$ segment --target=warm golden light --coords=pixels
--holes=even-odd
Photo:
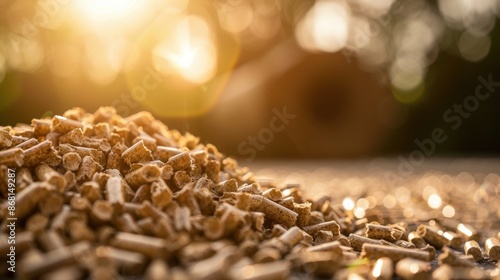
[[[308,12],[303,20],[297,25],[297,39],[299,43],[304,49],[328,52],[335,52],[341,50],[347,44],[350,14],[350,10],[348,6],[340,2],[330,1],[318,1]]]
[[[89,20],[94,21],[112,21],[122,19],[127,17],[133,14],[144,2],[139,0],[78,0],[75,4],[81,14]]]
[[[442,205],[442,201],[441,197],[437,194],[431,194],[428,199],[427,201],[430,208],[437,209]]]
[[[349,197],[345,197],[347,198],[344,198],[342,204],[344,208],[344,209],[349,210],[349,211],[354,209],[355,205],[354,201]]]
[[[195,16],[189,16],[179,22],[174,36],[168,37],[155,48],[153,52],[153,60],[156,69],[166,75],[175,73],[180,75],[187,80],[191,82],[201,84],[212,78],[215,73],[216,67],[216,59],[217,55],[208,25],[203,18]]]

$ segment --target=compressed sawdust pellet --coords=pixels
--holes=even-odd
[[[170,129],[147,112],[141,112],[126,118],[119,116],[113,107],[101,107],[93,114],[74,108],[51,119],[33,119],[31,124],[0,128],[0,219],[8,216],[8,191],[5,174],[9,168],[16,170],[16,217],[18,222],[16,256],[19,260],[16,278],[29,279],[103,279],[140,276],[145,279],[286,279],[296,272],[328,278],[335,276],[341,277],[345,268],[356,268],[348,276],[378,279],[390,279],[396,274],[403,279],[419,279],[420,275],[429,276],[428,262],[434,259],[442,246],[461,247],[463,242],[479,238],[478,231],[469,225],[449,219],[438,220],[445,232],[423,224],[415,231],[417,224],[399,223],[371,209],[366,209],[366,217],[356,218],[350,209],[344,209],[338,198],[323,195],[317,199],[305,199],[299,183],[278,184],[271,180],[256,179],[248,168],[239,167],[237,161],[223,155],[213,144],[204,144],[195,136]],[[472,262],[446,249],[439,259],[445,270],[448,265],[468,265]],[[484,245],[491,261],[496,259],[498,248],[497,241],[489,238]],[[7,253],[6,222],[2,222],[0,252]],[[477,258],[482,251],[470,241],[465,244],[465,252]],[[442,278],[445,272],[453,276],[454,271],[438,270],[433,273]],[[2,269],[0,277],[8,275]]]
[[[464,244],[464,251],[466,254],[471,256],[477,261],[481,260],[483,254],[479,245],[476,241],[472,240],[468,241]]]

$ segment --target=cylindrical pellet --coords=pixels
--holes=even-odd
[[[472,256],[476,262],[482,259],[482,251],[479,245],[476,241],[472,240],[468,241],[464,244],[464,252],[468,255]]]
[[[38,164],[46,158],[48,157],[52,149],[52,142],[48,140],[46,140],[28,149],[24,150],[24,165],[29,167],[34,166]]]
[[[395,270],[397,275],[403,279],[408,280],[424,280],[429,279],[430,275],[430,271],[431,267],[429,263],[416,259],[406,258],[401,260],[396,264],[396,268]]]
[[[422,248],[426,246],[427,244],[423,238],[415,231],[413,231],[408,234],[408,241],[415,245],[418,248]]]
[[[424,225],[420,225],[417,229],[417,233],[427,242],[435,247],[439,249],[441,248],[448,243],[448,240],[442,235],[442,231],[436,229],[429,226]]]
[[[187,169],[191,169],[191,165],[193,164],[193,160],[189,154],[189,152],[183,152],[181,153],[170,157],[166,163],[172,167],[174,171],[184,170]]]
[[[6,165],[9,167],[21,167],[23,164],[24,153],[23,149],[19,148],[11,148],[13,149],[3,150],[5,151],[0,151],[0,165]]]
[[[294,226],[281,235],[278,239],[287,245],[291,248],[300,242],[303,238],[302,232],[301,231],[298,227]]]
[[[41,163],[43,164],[38,165],[35,170],[37,176],[40,181],[44,181],[48,183],[49,183],[55,187],[57,191],[62,193],[65,191],[66,185],[66,181],[65,177],[61,174],[57,172],[49,166],[45,164]]]
[[[350,246],[356,251],[360,252],[362,249],[363,244],[367,243],[372,244],[382,245],[382,243],[378,240],[372,239],[355,234],[350,234],[348,238],[349,243],[350,241]]]
[[[492,260],[496,261],[500,259],[500,242],[497,238],[493,237],[489,238],[485,241],[485,246],[486,252],[491,260]]]
[[[143,141],[139,141],[126,150],[122,153],[122,157],[127,164],[130,165],[133,163],[137,163],[152,160],[152,158],[151,151],[144,145]]]
[[[250,206],[251,211],[256,211],[263,212],[266,216],[266,217],[275,222],[284,224],[285,226],[290,227],[294,225],[296,221],[298,214],[270,200],[259,195],[251,195]]]
[[[59,116],[55,116],[52,120],[51,130],[52,132],[56,132],[62,134],[64,134],[74,129],[81,128],[83,127],[82,123],[78,121],[66,118],[67,117]]]
[[[399,240],[403,235],[404,231],[399,227],[392,227],[374,224],[366,224],[366,231],[365,233],[366,237],[374,239],[382,239],[393,242],[394,241]]]
[[[80,155],[78,153],[74,152],[71,152],[64,154],[62,158],[62,163],[65,169],[71,171],[77,171],[81,163],[82,159]]]
[[[106,191],[107,199],[113,208],[115,214],[120,213],[122,212],[124,203],[125,202],[124,191],[122,184],[122,178],[118,177],[112,177],[110,178],[109,178],[106,184]]]
[[[147,164],[142,167],[139,168],[129,173],[125,176],[125,179],[130,186],[135,190],[140,186],[144,184],[152,182],[156,180],[161,176],[161,172],[160,168],[156,165]]]
[[[428,252],[417,250],[401,248],[382,245],[373,244],[365,243],[362,247],[362,252],[361,257],[365,257],[371,260],[375,260],[382,257],[387,257],[396,262],[402,259],[407,258],[412,258],[425,261],[430,261],[430,256]]]
[[[330,222],[326,222],[314,225],[308,226],[303,228],[303,230],[307,232],[308,234],[313,235],[317,232],[321,230],[327,231],[331,231],[333,235],[337,236],[340,235],[340,226],[334,221],[328,221]]]
[[[370,279],[377,280],[389,280],[393,279],[393,263],[391,259],[386,257],[382,257],[377,260],[374,265],[373,268],[370,273]]]
[[[168,256],[168,253],[165,239],[123,232],[119,232],[111,241],[111,245],[114,247],[125,250],[141,253],[148,256],[152,258],[164,258]]]
[[[449,246],[454,249],[458,249],[462,248],[464,241],[464,239],[459,235],[451,231],[447,231],[443,233],[443,237],[447,239],[448,243],[447,242],[448,246]]]

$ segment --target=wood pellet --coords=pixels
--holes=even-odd
[[[237,160],[224,156],[213,144],[204,144],[195,136],[170,129],[145,111],[126,117],[120,116],[113,107],[101,107],[93,114],[76,107],[52,118],[33,119],[30,125],[0,127],[0,185],[0,253],[4,255],[9,252],[7,221],[8,211],[8,193],[5,181],[7,169],[16,169],[17,269],[15,274],[8,273],[1,263],[0,278],[39,279],[106,279],[138,276],[144,279],[295,279],[296,275],[340,279],[429,279],[458,279],[457,270],[467,276],[478,275],[485,279],[493,278],[499,273],[473,270],[477,262],[497,262],[500,257],[499,232],[484,236],[467,223],[435,217],[439,225],[433,226],[425,221],[398,221],[366,208],[366,217],[358,218],[340,204],[343,198],[324,196],[312,200],[303,196],[300,183],[280,184],[271,180],[255,178],[248,168],[238,166]],[[431,269],[431,262],[438,263],[437,269]]]

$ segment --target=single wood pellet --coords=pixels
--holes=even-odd
[[[438,227],[407,221],[399,221],[367,208],[365,218],[355,218],[352,209],[344,209],[341,198],[323,195],[316,199],[303,198],[300,184],[292,183],[281,185],[269,179],[257,179],[247,168],[239,167],[237,161],[223,155],[213,144],[203,144],[193,135],[170,129],[145,111],[123,118],[111,107],[102,107],[92,114],[76,107],[52,118],[33,119],[30,125],[0,126],[0,218],[2,225],[0,232],[0,253],[6,255],[10,250],[7,218],[9,214],[7,172],[13,168],[16,173],[16,274],[7,273],[5,262],[1,264],[0,278],[6,277],[24,279],[107,279],[133,277],[152,280],[161,279],[294,279],[296,273],[336,279],[426,279],[431,276],[430,261],[435,261],[438,254],[439,266],[431,275],[436,279],[455,279],[461,276],[479,275],[485,279],[495,276],[473,268],[475,263],[446,247],[440,256],[443,246],[460,249],[478,261],[484,258],[479,244],[483,244],[490,261],[496,261],[500,257],[498,236],[482,241],[478,230],[468,224],[435,216]]]

